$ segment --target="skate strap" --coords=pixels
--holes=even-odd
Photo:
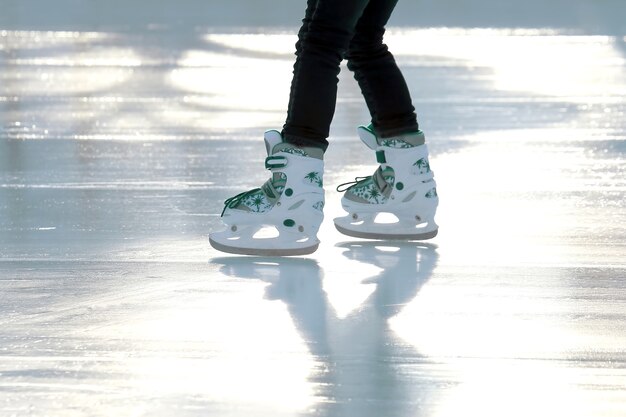
[[[276,156],[268,156],[265,161],[265,167],[266,169],[270,169],[285,168],[287,165],[288,161],[286,157],[284,156],[274,155]]]
[[[383,150],[377,150],[376,153],[376,158],[378,163],[381,164],[388,162],[386,160],[385,151]]]

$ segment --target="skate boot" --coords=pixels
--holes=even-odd
[[[315,148],[300,148],[284,142],[280,133],[275,130],[265,132],[265,143],[268,155],[264,164],[272,173],[272,177],[261,187],[237,195],[226,200],[224,209],[221,216],[226,229],[209,235],[210,244],[216,249],[224,252],[249,255],[274,256],[304,255],[314,252],[320,244],[316,234],[323,219],[324,194],[322,181],[323,175],[323,150]],[[270,236],[265,232],[270,231]]]
[[[362,126],[358,128],[359,137],[370,148],[376,151],[377,160],[381,165],[371,177],[358,177],[354,182],[340,185],[337,190],[345,193],[342,199],[342,207],[350,214],[334,219],[335,226],[342,233],[354,237],[374,239],[423,240],[437,236],[438,227],[434,219],[438,201],[434,176],[428,161],[428,152],[422,131],[390,138],[378,138],[370,124],[369,128]]]

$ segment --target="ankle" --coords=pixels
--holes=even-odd
[[[325,140],[315,140],[298,136],[283,133],[284,142],[291,144],[299,148],[303,149],[314,150],[310,153],[318,155],[320,150],[323,156],[328,147],[328,142]]]

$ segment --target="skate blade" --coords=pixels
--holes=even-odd
[[[215,249],[222,252],[241,255],[258,256],[298,256],[307,255],[315,252],[319,246],[319,241],[312,246],[292,248],[271,248],[249,247],[237,247],[228,245],[218,242],[210,237],[209,238],[209,244]]]
[[[346,228],[340,225],[335,222],[336,229],[341,233],[348,236],[366,239],[381,240],[402,240],[406,241],[421,240],[426,240],[434,238],[438,233],[438,227],[432,230],[416,233],[390,233],[358,231]]]

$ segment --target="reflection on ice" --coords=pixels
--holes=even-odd
[[[291,76],[295,35],[282,32],[235,34],[197,34],[194,42],[178,44],[160,34],[141,38],[145,45],[128,35],[91,32],[35,32],[3,31],[0,40],[3,70],[0,74],[0,103],[20,103],[3,109],[3,114],[12,122],[20,122],[14,109],[47,105],[33,116],[33,124],[62,137],[61,127],[70,125],[75,138],[131,137],[151,134],[153,138],[170,137],[169,129],[205,138],[214,129],[276,128],[283,123]],[[465,72],[453,81],[454,94],[445,91],[446,84],[438,85],[438,100],[457,99],[467,93],[478,102],[487,102],[495,94],[523,94],[520,103],[536,100],[537,94],[572,103],[612,102],[617,106],[626,92],[623,50],[619,49],[620,38],[608,36],[575,36],[544,30],[426,29],[403,30],[391,28],[386,39],[406,72],[417,71],[430,78],[416,78],[411,84],[418,99],[431,88],[432,71],[425,73],[424,67],[464,68]],[[360,110],[349,117],[359,124],[367,117],[356,87],[347,72],[341,78],[338,112]],[[491,90],[490,96],[466,90],[474,83],[485,83]],[[49,135],[38,132],[31,134],[12,131],[11,137],[30,138]],[[599,118],[618,117],[623,111],[617,110],[617,114],[598,114]],[[158,132],[152,127],[156,121],[163,124]],[[564,109],[565,113],[585,111]],[[68,93],[75,98],[68,101]]]
[[[123,83],[131,77],[133,71],[122,68],[94,70],[88,66],[84,68],[76,68],[71,71],[60,71],[56,68],[50,68],[46,72],[36,71],[21,71],[17,73],[4,73],[0,78],[7,94],[11,95],[26,96],[39,95],[43,93],[50,96],[58,94],[79,94],[100,93]],[[74,118],[81,118],[77,113]],[[71,65],[76,67],[76,62]],[[0,93],[3,93],[1,86]]]
[[[308,348],[310,359],[316,363],[308,378],[316,392],[316,404],[311,404],[321,416],[356,415],[367,417],[379,416],[391,407],[395,412],[412,413],[415,407],[409,391],[403,387],[403,377],[397,374],[392,359],[407,348],[396,340],[395,336],[388,328],[388,319],[396,315],[406,307],[429,278],[436,263],[437,257],[434,245],[417,243],[347,242],[337,245],[344,250],[342,257],[350,261],[356,261],[363,266],[375,266],[381,273],[365,279],[363,275],[353,273],[325,277],[316,261],[308,259],[251,258],[241,257],[213,258],[212,263],[221,264],[221,272],[234,278],[254,278],[268,283],[265,293],[268,300],[281,301],[286,307],[298,333]],[[358,286],[366,288],[367,295],[357,307],[341,316],[336,304],[340,298],[353,298]],[[336,283],[355,279],[361,281],[349,290]],[[268,385],[281,376],[282,371],[277,369],[273,374],[266,377]],[[273,366],[290,367],[295,365],[287,360]],[[396,397],[393,404],[386,403],[384,399],[392,395]],[[333,258],[333,263],[337,268],[345,260]],[[281,336],[267,335],[278,342]]]
[[[402,58],[402,64],[425,65],[424,56],[432,60],[426,65],[433,65],[432,58],[455,60],[454,66],[461,60],[466,67],[480,67],[492,70],[494,87],[500,90],[569,97],[584,100],[589,96],[626,95],[626,75],[623,70],[626,59],[614,45],[620,39],[612,36],[577,36],[562,34],[555,30],[457,29],[389,30],[386,40],[394,54]],[[241,51],[285,55],[294,49],[295,37],[289,34],[209,34],[204,38],[208,41]]]
[[[102,41],[113,38],[113,35],[105,33],[99,32],[61,31],[30,31],[8,30],[0,30],[0,51],[10,51],[36,49],[51,47],[61,47],[65,45],[86,44]]]
[[[227,48],[233,49],[236,51],[244,51],[248,53],[252,52],[258,55],[265,54],[283,55],[288,54],[289,59],[293,59],[293,54],[297,40],[297,35],[294,33],[270,33],[268,34],[207,34],[204,38],[207,42],[214,43]]]
[[[388,38],[391,49],[404,58],[402,61],[420,63],[420,57],[429,57],[462,61],[465,66],[473,68],[486,68],[494,72],[492,80],[495,89],[564,97],[578,101],[587,101],[589,96],[615,96],[626,95],[626,74],[624,70],[626,59],[614,43],[620,39],[609,36],[583,36],[559,35],[553,31],[530,30],[524,31],[472,29],[426,29],[392,32]]]
[[[119,329],[123,332],[131,330],[134,337],[144,340],[161,340],[162,352],[157,348],[149,357],[129,362],[135,389],[158,396],[165,397],[181,395],[190,396],[200,396],[205,400],[216,404],[235,403],[256,409],[263,414],[270,412],[289,413],[306,409],[313,401],[311,388],[306,379],[314,364],[304,353],[302,343],[292,330],[293,324],[288,322],[282,305],[262,302],[255,291],[251,291],[250,296],[239,299],[247,305],[245,309],[228,298],[207,294],[189,302],[185,308],[175,305],[160,311],[154,316],[136,319],[134,327]],[[171,349],[179,345],[187,352],[181,356],[171,355]],[[208,358],[201,353],[207,348],[214,353]],[[290,353],[279,357],[274,353],[279,349]],[[203,312],[202,316],[197,315],[199,307]],[[191,346],[195,346],[198,352],[194,353]]]
[[[574,386],[571,372],[550,362],[525,360],[522,365],[518,362],[503,360],[464,360],[459,376],[463,382],[452,388],[434,415],[438,417],[455,417],[461,415],[479,415],[483,417],[499,417],[505,411],[507,416],[520,417],[534,416],[541,417],[549,417],[562,414],[574,417],[584,417],[592,414],[590,405],[599,399],[588,397]]]
[[[245,57],[220,53],[195,51],[187,51],[179,62],[180,68],[173,71],[170,78],[174,86],[189,93],[201,93],[209,95],[208,104],[222,109],[265,111],[280,111],[285,107],[290,79],[290,65],[283,60],[274,59]],[[243,123],[249,123],[244,118]]]

